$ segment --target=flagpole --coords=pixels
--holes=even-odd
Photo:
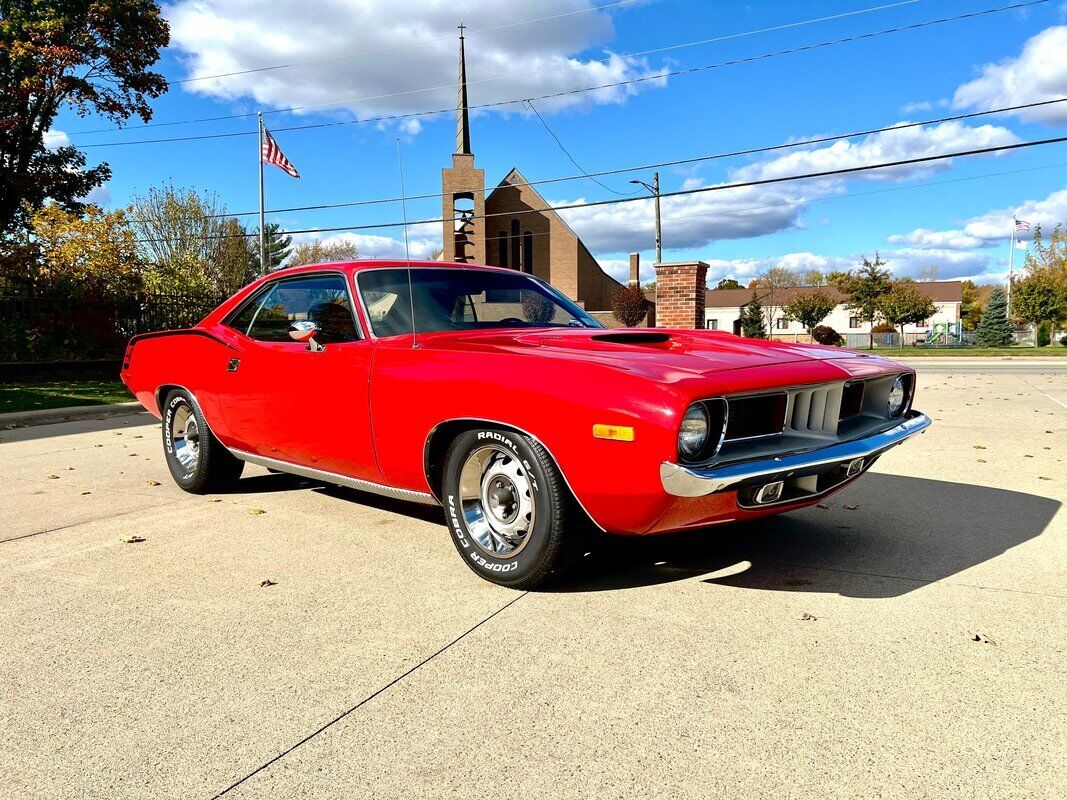
[[[258,118],[258,144],[257,157],[259,173],[259,247],[261,270],[261,274],[267,274],[266,241],[264,218],[264,180],[263,157],[263,127],[262,112],[257,112]]]
[[[1012,230],[1009,260],[1009,276],[1007,294],[1006,313],[1008,321],[1011,322],[1011,297],[1013,278],[1013,267],[1015,244],[1016,240],[1017,220],[1013,213]]]

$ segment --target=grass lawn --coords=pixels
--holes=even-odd
[[[1067,357],[1067,347],[1059,346],[1049,346],[1041,348],[1025,347],[999,348],[962,347],[950,348],[921,348],[917,347],[899,348],[876,348],[872,350],[859,350],[859,352],[870,352],[890,358],[951,357],[966,357],[985,356],[1018,358],[1044,358]]]
[[[0,413],[61,408],[73,406],[129,402],[135,400],[124,384],[117,380],[69,379],[71,380],[14,382],[0,385]]]

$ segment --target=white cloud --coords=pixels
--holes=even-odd
[[[56,129],[50,129],[43,134],[43,143],[46,149],[54,150],[71,144],[69,137],[64,131]]]
[[[106,184],[92,188],[85,196],[79,199],[83,202],[106,208],[111,202],[112,198],[109,190]]]
[[[185,90],[228,100],[251,98],[263,107],[287,107],[331,103],[360,117],[455,108],[458,47],[456,25],[461,19],[478,20],[474,28],[488,28],[592,6],[589,0],[565,0],[546,6],[542,0],[513,0],[507,3],[478,3],[468,0],[432,4],[419,0],[318,0],[310,10],[305,0],[276,0],[267,6],[258,0],[180,0],[167,8],[172,44],[185,54],[190,77],[240,71],[273,64],[319,61],[285,69],[183,84]],[[615,34],[609,13],[590,12],[469,35],[466,48],[470,103],[476,105],[617,82],[639,76],[661,74],[644,60],[607,54],[603,61],[573,57],[588,48],[606,44]],[[541,109],[623,102],[626,97],[666,81],[662,79],[545,101]],[[347,57],[353,52],[369,52],[366,56]],[[436,40],[415,47],[404,44]],[[515,105],[501,111],[521,111]]]
[[[804,226],[801,219],[806,202],[832,196],[843,191],[847,180],[885,181],[911,179],[952,167],[948,161],[860,173],[834,178],[727,189],[661,199],[664,243],[667,249],[691,249],[705,246],[715,241],[755,237]],[[822,172],[880,162],[922,157],[956,150],[1008,144],[1019,140],[1010,130],[994,125],[970,126],[955,122],[876,133],[854,142],[843,141],[821,146],[804,148],[735,169],[728,176],[728,183],[776,178],[811,172]],[[654,240],[654,208],[651,199],[633,202],[566,210],[560,212],[593,252],[614,253],[647,249]],[[684,191],[716,185],[690,176],[681,184]],[[584,202],[579,200],[552,202],[556,205]]]
[[[785,155],[741,168],[733,173],[734,180],[757,180],[811,172],[821,172],[852,168],[869,164],[921,158],[959,150],[977,149],[1012,144],[1021,140],[1006,128],[993,125],[969,126],[960,122],[948,122],[935,125],[896,129],[870,135],[856,141],[838,141],[826,146],[792,151]],[[945,160],[863,173],[865,178],[877,181],[903,180],[950,169],[953,161]]]
[[[1006,208],[992,210],[970,219],[959,228],[939,231],[923,228],[916,229],[906,234],[898,234],[888,238],[889,243],[911,245],[924,248],[941,248],[968,249],[985,248],[1006,242],[1011,238],[1013,212],[1018,218],[1030,223],[1032,227],[1039,224],[1046,230],[1050,230],[1057,224],[1067,219],[1067,189],[1057,191],[1042,199],[1025,201],[1014,209]],[[1028,233],[1019,233],[1018,239],[1026,241],[1032,238],[1032,230]]]
[[[993,108],[1017,105],[1067,96],[1067,26],[1061,25],[1045,29],[1027,41],[1018,57],[983,66],[979,77],[958,87],[953,98],[953,105],[959,108]],[[1020,118],[1052,124],[1067,123],[1067,103],[1060,103],[1020,113]]]

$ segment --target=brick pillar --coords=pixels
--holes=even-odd
[[[656,327],[702,329],[705,325],[706,278],[708,265],[702,261],[669,263],[656,264]]]
[[[629,257],[629,286],[634,287],[640,287],[640,282],[639,275],[640,257],[639,253],[631,253]]]

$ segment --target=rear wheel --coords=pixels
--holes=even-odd
[[[200,494],[227,488],[237,481],[243,470],[244,463],[231,454],[212,434],[202,413],[189,393],[183,390],[173,390],[165,398],[162,428],[164,448],[167,464],[174,479],[181,488],[191,493]]]
[[[475,573],[492,582],[522,590],[541,586],[565,574],[581,556],[588,532],[588,521],[575,502],[549,453],[534,439],[508,430],[487,428],[464,432],[453,442],[446,457],[442,491],[447,521],[455,545],[466,563]]]

